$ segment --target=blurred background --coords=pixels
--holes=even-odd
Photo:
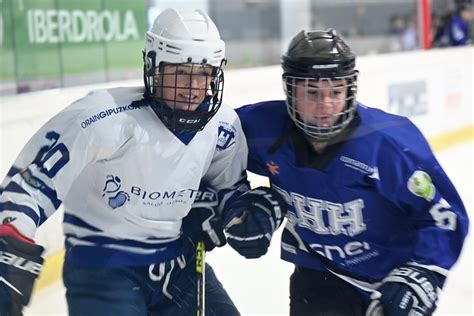
[[[201,9],[208,13],[217,25],[227,45],[228,69],[263,66],[277,64],[290,38],[302,29],[324,29],[333,27],[342,33],[358,55],[381,54],[398,51],[428,49],[438,46],[449,46],[449,43],[433,42],[452,17],[457,14],[461,5],[469,4],[473,1],[457,0],[232,0],[224,1],[212,0],[0,0],[0,96],[39,90],[121,80],[140,79],[142,75],[142,61],[143,35],[160,11],[168,7],[180,9]],[[471,30],[469,37],[472,44],[472,7],[468,6],[465,20]]]

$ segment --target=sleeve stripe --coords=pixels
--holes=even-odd
[[[21,169],[18,168],[14,166],[12,166],[8,172],[7,175],[8,177],[12,177],[19,172],[20,172]]]
[[[3,202],[5,203],[0,203],[0,211],[15,211],[20,212],[31,218],[36,225],[38,226],[38,225],[40,221],[40,215],[39,217],[35,210],[27,206],[17,204],[10,202]]]
[[[42,225],[48,218],[48,216],[42,207],[39,206],[40,219],[39,222],[38,226]]]
[[[29,196],[31,195],[25,190],[17,183],[12,181],[12,182],[9,183],[4,190],[4,192],[11,192],[16,193],[25,194]]]
[[[48,186],[46,183],[37,177],[32,175],[32,179],[34,179],[39,184],[36,186],[31,186],[30,184],[31,187],[38,190],[44,194],[44,195],[50,199],[55,209],[59,208],[60,204],[61,205],[62,201],[58,199],[56,191]],[[25,182],[28,183],[28,181]]]
[[[13,181],[11,181],[3,191],[4,192],[9,192],[21,194],[30,196],[30,194],[17,183]],[[43,224],[46,220],[47,220],[48,216],[45,211],[42,207],[38,205],[40,218],[39,216],[39,225]]]
[[[6,178],[11,178],[20,171],[20,169],[13,166],[9,169],[9,170],[6,176]],[[5,188],[0,186],[0,194],[2,194],[5,190]]]

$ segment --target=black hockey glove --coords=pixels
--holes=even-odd
[[[217,192],[207,185],[201,184],[199,191],[193,204],[192,208],[188,214],[183,220],[182,225],[183,231],[183,235],[191,239],[195,245],[199,240],[204,240],[206,247],[206,251],[210,251],[216,247],[220,247],[226,245],[226,239],[223,232],[222,219],[217,211],[218,203]]]
[[[38,245],[24,237],[10,224],[0,225],[0,316],[11,316],[22,315],[22,308],[29,303],[35,279],[38,277],[43,263],[42,253],[44,248]]]
[[[271,188],[265,187],[259,187],[245,193],[235,200],[224,212],[224,225],[228,243],[233,248],[240,254],[247,258],[257,258],[263,255],[267,252],[273,233],[281,224],[284,218],[286,211],[286,204],[278,192]]]
[[[421,267],[409,265],[404,265],[391,271],[388,276],[383,279],[380,287],[371,296],[371,302],[366,312],[366,316],[412,316],[431,315],[436,308],[436,303],[438,298],[437,291],[439,280],[434,272]]]

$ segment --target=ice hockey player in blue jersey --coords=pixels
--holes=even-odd
[[[443,18],[444,22],[443,24],[434,36],[433,44],[435,47],[462,46],[471,44],[472,42],[470,25],[472,25],[473,11],[472,5],[467,2],[458,5],[456,11]]]
[[[34,243],[35,231],[60,205],[64,206],[64,228],[66,251],[63,278],[65,284],[69,315],[174,315],[197,315],[195,242],[205,240],[207,250],[226,243],[217,214],[223,209],[212,192],[217,191],[221,201],[228,201],[232,194],[249,190],[245,176],[247,145],[237,114],[229,106],[222,104],[223,68],[225,61],[225,46],[213,21],[202,11],[182,12],[167,8],[157,17],[150,31],[146,33],[143,55],[145,87],[125,87],[94,91],[67,107],[44,125],[24,147],[4,181],[0,199],[0,315],[21,315],[22,307],[28,303],[34,281],[41,269],[43,248]],[[209,315],[240,315],[211,268],[206,266],[206,297],[205,312]]]
[[[282,236],[281,259],[294,263],[295,269],[290,280],[290,316],[325,315],[379,315],[392,316],[429,315],[435,310],[439,294],[450,269],[459,257],[468,228],[468,218],[461,199],[420,132],[409,119],[366,106],[356,101],[358,71],[355,67],[355,55],[345,41],[334,30],[309,32],[301,31],[291,40],[287,52],[282,56],[283,82],[287,99],[243,106],[237,110],[249,147],[248,170],[269,178],[272,188],[254,189],[241,196],[231,205],[224,220],[229,244],[247,258],[257,258],[266,252],[273,233],[285,211],[287,220]]]

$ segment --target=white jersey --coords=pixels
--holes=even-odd
[[[182,141],[162,123],[149,106],[135,107],[130,103],[142,99],[143,88],[116,88],[95,91],[70,105],[50,120],[31,138],[18,157],[3,184],[4,190],[0,197],[0,222],[9,222],[17,228],[21,234],[33,239],[36,229],[63,203],[65,211],[64,229],[68,251],[78,252],[74,259],[78,264],[123,265],[135,265],[163,261],[177,255],[182,219],[188,214],[202,179],[217,190],[238,190],[243,183],[246,166],[247,146],[238,117],[231,107],[223,105],[202,131],[196,133],[189,143]]]

